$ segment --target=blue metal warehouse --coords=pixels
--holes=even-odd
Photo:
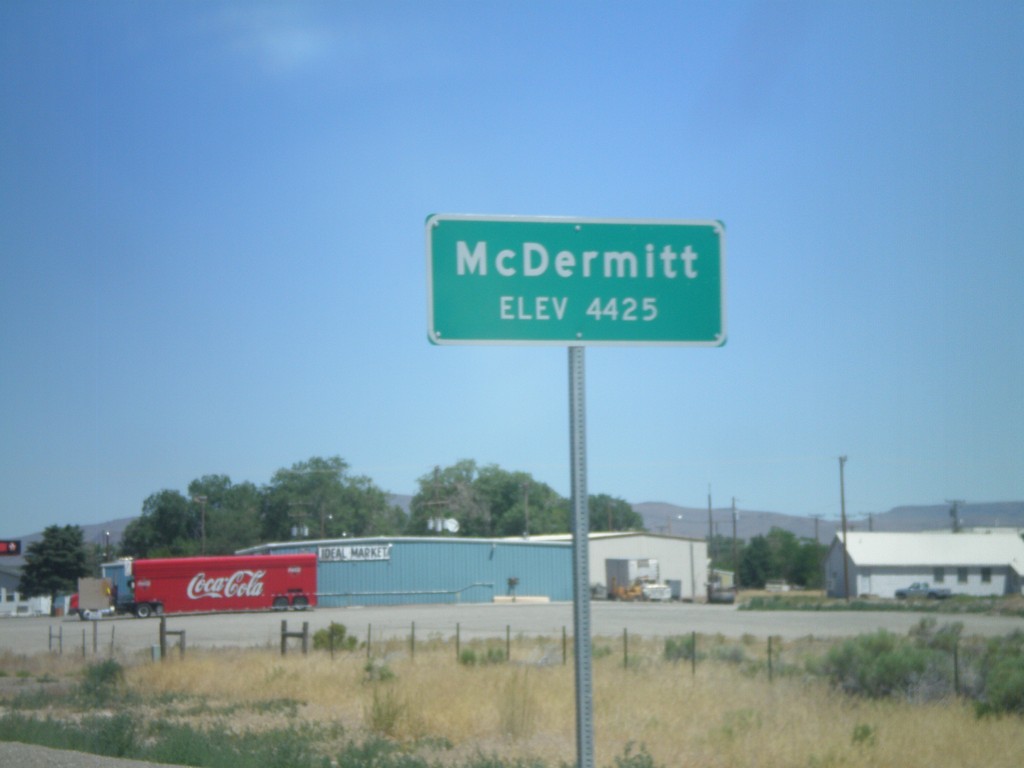
[[[572,601],[572,542],[431,537],[377,537],[360,539],[340,539],[266,544],[244,550],[238,554],[277,554],[311,552],[318,553],[318,584],[319,604],[328,607],[425,603],[491,602],[496,597],[510,595],[546,597],[553,601]]]

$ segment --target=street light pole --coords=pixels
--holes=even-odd
[[[847,603],[850,599],[849,582],[847,528],[847,522],[845,506],[844,467],[847,460],[846,456],[839,456],[840,482],[841,504],[841,520],[843,536],[843,559],[844,581],[844,596]]]

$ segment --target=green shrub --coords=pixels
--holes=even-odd
[[[980,664],[980,687],[977,711],[979,715],[1009,713],[1024,714],[1024,633],[1019,630],[1007,636],[989,640]]]
[[[693,660],[696,649],[695,639],[693,635],[671,637],[665,638],[664,651],[664,657],[666,661],[677,662],[683,660]]]
[[[745,649],[741,646],[720,645],[713,648],[712,653],[712,658],[719,661],[736,664],[742,664],[746,659]]]
[[[951,654],[958,645],[963,629],[963,622],[956,622],[938,627],[936,619],[929,617],[921,619],[916,625],[909,630],[908,635],[920,647],[943,651]]]
[[[487,665],[504,663],[506,659],[504,650],[496,646],[491,646],[482,651],[479,654],[471,648],[466,648],[461,650],[459,656],[458,662],[466,666]]]
[[[372,701],[366,706],[365,717],[369,729],[375,734],[387,737],[396,737],[400,735],[400,728],[405,720],[408,707],[399,694],[393,687],[385,685],[374,686]]]
[[[119,693],[124,681],[124,669],[116,660],[110,659],[85,667],[83,679],[78,688],[78,695],[86,706],[105,706],[122,698]]]
[[[338,756],[335,764],[349,768],[430,768],[430,764],[423,758],[404,752],[398,744],[388,739],[374,737],[361,743],[349,742]]]
[[[641,744],[638,751],[634,753],[634,742],[628,742],[625,747],[623,755],[614,757],[614,764],[615,768],[656,768],[656,764],[651,756],[647,751],[644,745]]]
[[[328,627],[315,631],[313,638],[313,647],[317,650],[328,650],[332,648],[341,651],[351,651],[357,649],[359,640],[354,636],[347,634],[347,628],[343,624],[331,622]]]
[[[851,638],[830,650],[823,664],[823,671],[835,685],[848,692],[878,698],[895,695],[910,698],[930,698],[948,693],[949,655],[918,644],[909,639],[882,630],[875,633]]]
[[[370,660],[364,666],[364,672],[365,674],[364,681],[371,683],[391,681],[397,676],[385,662],[376,660]]]
[[[876,743],[876,730],[873,726],[866,724],[857,724],[854,728],[852,738],[852,744],[862,746],[874,746]]]

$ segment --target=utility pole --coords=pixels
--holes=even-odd
[[[712,556],[711,550],[714,532],[713,531],[712,506],[712,501],[711,486],[709,482],[708,491],[708,549],[709,547],[708,557],[711,558]]]
[[[843,535],[843,558],[844,580],[844,594],[846,602],[850,601],[849,584],[848,561],[847,522],[845,504],[844,471],[844,466],[847,460],[846,456],[839,456],[840,482],[841,506],[841,520]]]
[[[206,541],[206,511],[207,496],[203,495],[193,497],[193,502],[198,503],[201,509],[201,553],[205,555]]]
[[[816,514],[811,516],[814,520],[814,536],[816,544],[820,543],[819,534],[819,523],[821,518],[821,514]]]
[[[962,528],[959,516],[959,505],[966,503],[962,500],[946,500],[951,506],[949,513],[951,519],[952,529],[952,533],[959,533]]]
[[[733,496],[731,509],[732,515],[732,557],[734,572],[734,585],[737,589],[740,583],[739,576],[739,565],[737,553],[737,521],[736,498]]]

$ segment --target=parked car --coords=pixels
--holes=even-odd
[[[931,586],[928,582],[915,582],[908,587],[896,590],[894,595],[899,599],[921,598],[936,599],[944,599],[950,597],[952,592],[948,589]]]

